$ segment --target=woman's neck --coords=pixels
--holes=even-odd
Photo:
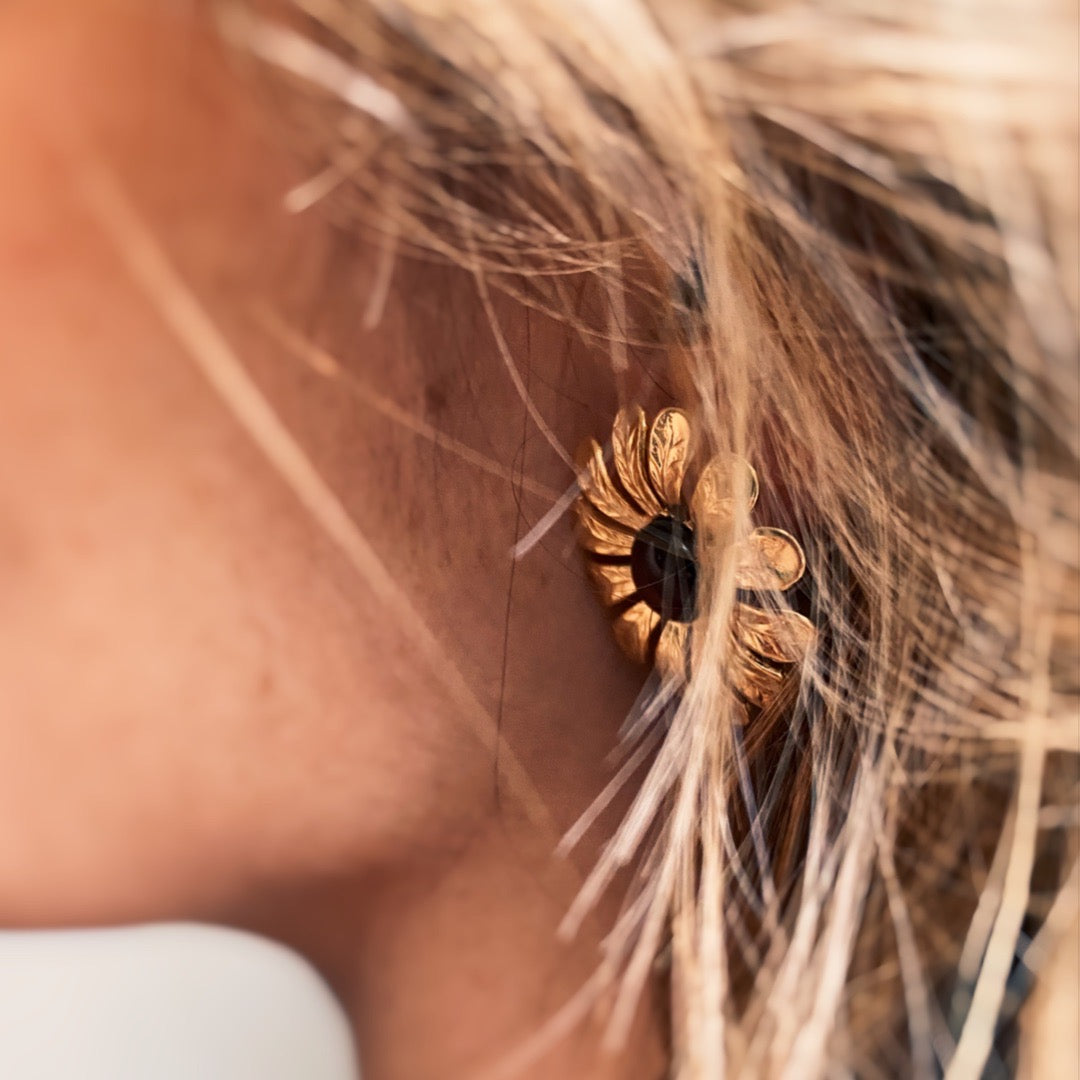
[[[500,1075],[527,1080],[544,1077],[651,1080],[664,1072],[664,1054],[656,1001],[644,1000],[627,1044],[616,1053],[603,1049],[605,1001],[587,1002],[585,989],[599,966],[601,940],[615,913],[614,899],[602,906],[571,941],[560,940],[556,931],[582,879],[572,864],[555,860],[528,825],[505,808],[494,808],[451,852],[418,860],[413,869],[308,887],[303,893],[266,901],[244,921],[247,928],[277,938],[307,956],[325,976],[349,1014],[356,1036],[365,1080],[444,1080]]]

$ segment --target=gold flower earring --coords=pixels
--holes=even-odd
[[[603,602],[613,610],[615,636],[622,649],[637,663],[654,664],[663,677],[685,680],[689,676],[691,640],[696,619],[700,618],[698,549],[702,539],[722,538],[734,517],[735,499],[744,499],[748,510],[757,502],[757,475],[748,463],[717,458],[706,464],[688,500],[682,496],[690,454],[690,424],[681,409],[665,408],[649,424],[641,407],[619,411],[612,431],[612,470],[606,465],[601,447],[592,439],[584,446],[582,492],[577,502],[580,539],[592,578]],[[751,705],[764,706],[774,697],[787,672],[804,657],[816,634],[810,620],[791,610],[767,610],[739,600],[735,605],[730,628],[729,659],[732,684],[738,695]],[[806,561],[799,543],[782,529],[757,527],[741,542],[735,557],[735,586],[742,591],[781,593],[803,576]]]

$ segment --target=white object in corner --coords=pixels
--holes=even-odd
[[[6,1080],[359,1080],[350,1031],[344,1014],[321,979],[307,963],[287,949],[251,934],[194,924],[165,924],[105,930],[40,932],[0,932],[0,1076]]]

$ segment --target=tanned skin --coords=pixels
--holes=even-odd
[[[297,217],[282,210],[282,195],[303,177],[251,68],[234,60],[188,6],[114,0],[14,0],[0,15],[0,553],[0,924],[28,929],[190,918],[252,929],[299,949],[323,973],[353,1020],[367,1080],[454,1080],[492,1065],[538,1029],[591,975],[620,898],[608,897],[573,942],[555,932],[613,818],[603,817],[571,861],[552,858],[553,846],[611,777],[605,760],[642,681],[620,656],[580,572],[565,519],[516,566],[508,553],[573,477],[525,413],[468,276],[399,261],[377,326],[362,323],[382,256],[377,237],[330,228],[318,207]],[[354,523],[394,586],[389,592],[324,529],[162,313],[162,296],[131,266],[130,237],[111,215],[119,205],[141,226]],[[499,299],[496,313],[539,409],[565,448],[607,429],[615,403],[609,368],[560,326]],[[654,1077],[662,1072],[661,1036],[644,1014],[624,1053],[599,1055],[603,1022],[585,1023],[521,1076]],[[344,367],[332,378],[288,342],[286,330],[321,347]]]

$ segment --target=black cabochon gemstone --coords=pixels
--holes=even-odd
[[[639,594],[651,608],[664,618],[679,622],[691,622],[696,614],[697,570],[693,531],[685,522],[669,515],[659,515],[637,533],[631,549],[631,573]]]

